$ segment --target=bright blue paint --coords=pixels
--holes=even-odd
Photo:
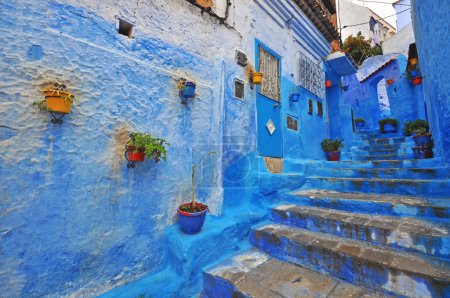
[[[260,93],[260,86],[256,86],[256,90],[257,94],[256,98],[257,114],[258,148],[259,154],[263,156],[274,157],[283,157],[283,133],[281,115],[281,98],[279,102]],[[262,48],[273,56],[278,60],[280,79],[281,82],[281,70],[282,61],[279,55],[258,40],[255,40],[255,65],[257,65],[257,71],[259,71],[259,48]],[[266,125],[271,119],[275,128],[272,135]],[[263,81],[264,79],[264,73],[263,75]]]
[[[205,210],[201,212],[192,213],[188,216],[181,214],[178,215],[179,217],[178,221],[182,230],[187,234],[195,234],[199,233],[204,223],[206,216],[206,214],[207,210]]]
[[[37,61],[42,59],[44,55],[44,53],[42,47],[38,45],[34,45],[32,46],[31,46],[27,54],[27,60],[30,61]]]
[[[421,1],[413,0],[413,24],[421,71],[424,76],[422,86],[419,92],[423,92],[426,97],[428,116],[435,143],[435,151],[443,157],[444,161],[448,164],[450,160],[450,112],[448,108],[450,105],[449,85],[450,79],[450,69],[447,62],[449,56],[445,38],[448,27],[446,22],[441,18],[449,15],[450,11],[450,7],[448,4],[442,5],[438,2],[429,0]]]

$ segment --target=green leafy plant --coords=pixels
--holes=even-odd
[[[156,160],[154,162],[159,162],[162,158],[165,162],[167,152],[165,146],[170,146],[170,144],[165,140],[161,138],[154,138],[148,133],[133,132],[129,135],[131,137],[127,144],[127,148],[134,151],[134,152],[143,151],[147,158]]]
[[[377,46],[373,47],[371,45],[371,40],[366,40],[362,34],[360,30],[356,36],[351,35],[347,37],[342,46],[342,49],[350,54],[351,57],[356,61],[358,65],[361,65],[366,58],[377,55],[382,55],[382,51],[381,47]]]
[[[423,127],[421,127],[414,129],[413,132],[413,134],[414,132],[416,136],[421,136],[432,135],[430,134],[428,129]]]
[[[321,143],[322,150],[326,152],[332,152],[341,151],[342,148],[344,148],[343,141],[342,139],[336,138],[335,140],[331,139],[324,139]]]
[[[415,130],[420,129],[425,129],[425,133],[429,131],[429,124],[428,122],[424,120],[418,119],[419,120],[411,121],[407,121],[404,123],[403,130],[403,134],[406,136],[410,136],[414,133],[416,133]]]
[[[70,102],[70,105],[73,105],[74,100],[76,100],[76,96],[66,90],[66,85],[61,83],[55,82],[52,88],[44,89],[43,91],[46,97],[49,96],[58,96],[62,98],[66,102]],[[47,105],[46,98],[42,100],[33,102],[33,106],[34,105],[38,106],[39,110],[42,111],[46,110]]]
[[[362,118],[357,118],[356,117],[355,122],[360,122],[365,123],[365,120]]]

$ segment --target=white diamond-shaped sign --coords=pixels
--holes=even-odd
[[[272,135],[276,128],[272,120],[273,119],[269,119],[269,120],[266,124],[266,126],[270,134]]]

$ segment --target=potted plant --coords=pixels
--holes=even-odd
[[[321,143],[322,150],[326,153],[327,159],[329,161],[339,161],[340,157],[341,150],[344,146],[343,144],[343,140],[336,138],[336,140],[330,139],[324,139]]]
[[[415,129],[413,138],[417,146],[428,146],[432,145],[432,135],[429,131],[429,129],[422,127],[418,127],[420,128]]]
[[[416,76],[418,77],[414,77],[412,80],[413,85],[418,85],[422,84],[422,77],[420,76]]]
[[[362,118],[356,118],[355,121],[356,128],[364,128],[365,124],[365,120]]]
[[[384,134],[387,133],[392,133],[396,132],[398,124],[398,123],[397,119],[393,118],[385,118],[378,121],[379,125],[380,132]]]
[[[196,92],[196,85],[194,82],[188,81],[184,78],[181,78],[179,82],[177,87],[179,91],[179,95],[182,100],[182,104],[186,104],[187,103],[187,99],[191,99],[195,97],[197,95]]]
[[[252,78],[253,84],[258,85],[262,83],[263,73],[261,72],[255,72],[252,74]]]
[[[182,230],[184,232],[187,234],[194,234],[199,233],[205,221],[206,213],[208,210],[208,206],[204,204],[197,202],[196,198],[195,183],[195,174],[200,168],[210,155],[216,154],[216,152],[209,152],[201,162],[197,165],[192,165],[191,182],[192,184],[191,202],[187,203],[184,203],[179,206],[177,211],[179,215],[179,223]]]
[[[61,118],[66,114],[70,113],[70,109],[73,103],[76,98],[76,96],[66,90],[66,86],[67,85],[55,82],[51,88],[45,89],[43,90],[44,96],[43,100],[33,102],[33,105],[37,105],[40,110],[46,110],[52,114],[54,118],[51,122],[61,124],[62,122]],[[63,115],[56,119],[53,113],[58,113]]]
[[[300,97],[300,93],[297,91],[295,87],[290,91],[289,98],[289,100],[292,102],[298,102]]]
[[[145,157],[152,159],[156,162],[159,162],[161,159],[166,160],[166,153],[167,153],[165,145],[169,146],[171,145],[161,138],[155,138],[150,135],[150,133],[132,132],[129,139],[126,144],[126,158],[129,163],[129,167],[134,167],[134,162],[143,162],[145,159]]]
[[[429,124],[427,121],[419,119],[418,119],[414,121],[406,121],[404,124],[403,129],[403,133],[406,137],[407,136],[415,135],[415,130],[420,129],[418,128],[423,128],[427,131],[429,131]]]

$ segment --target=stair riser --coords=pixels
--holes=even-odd
[[[207,298],[236,297],[246,297],[244,296],[238,296],[239,292],[235,287],[235,286],[228,281],[217,276],[213,275],[203,272],[203,297]]]
[[[334,190],[349,192],[378,193],[388,194],[411,195],[416,196],[447,197],[450,186],[450,180],[444,180],[420,181],[416,180],[404,181],[391,180],[383,181],[365,181],[345,180],[341,180],[337,178],[321,179],[314,179],[308,178],[305,186],[310,186],[309,188],[319,189]]]
[[[400,149],[396,149],[376,150],[353,150],[351,151],[351,155],[358,156],[369,156],[388,155],[402,155],[407,154],[412,152],[412,150],[411,149],[403,148],[398,148]]]
[[[409,154],[404,154],[400,155],[396,154],[390,155],[373,155],[369,156],[353,155],[351,157],[352,160],[371,161],[390,160],[400,160],[411,159],[413,158],[413,154],[411,153]]]
[[[354,169],[338,168],[334,169],[326,168],[319,168],[314,170],[312,176],[330,177],[359,178],[374,178],[397,179],[432,179],[449,178],[449,172],[447,168],[432,168],[428,169],[418,168],[403,168],[397,169],[393,168],[391,169],[387,168],[373,169],[374,168],[360,169],[356,168]]]
[[[370,261],[351,256],[340,250],[327,249],[289,239],[278,235],[266,233],[262,231],[253,230],[250,239],[251,243],[258,248],[280,259],[307,267],[320,272],[325,272],[331,275],[348,281],[352,283],[365,286],[374,290],[383,290],[392,293],[396,293],[400,295],[416,297],[443,297],[445,292],[450,291],[450,285],[432,279],[428,277],[404,271],[392,270],[380,264]],[[408,287],[403,283],[407,281]]]
[[[342,199],[342,200],[323,198],[318,198],[300,197],[294,196],[290,201],[303,204],[302,205],[352,212],[356,212],[355,211],[366,214],[373,214],[393,216],[399,216],[428,219],[434,219],[440,221],[446,221],[450,216],[450,208],[437,206],[419,206],[398,204],[394,204],[386,202],[373,202],[367,201]]]
[[[272,218],[277,223],[293,226],[309,230],[309,231],[327,233],[356,240],[365,241],[382,246],[386,246],[406,251],[420,253],[442,258],[450,258],[450,252],[448,248],[450,244],[450,238],[412,233],[400,233],[387,229],[344,221],[332,218],[326,218],[312,214],[291,212],[282,210],[272,209]]]
[[[374,150],[378,149],[382,149],[405,148],[409,148],[415,145],[416,144],[412,141],[407,141],[407,142],[399,140],[391,140],[386,139],[386,140],[369,141],[367,140],[359,141],[355,141],[352,143],[351,148],[356,147],[369,147]]]

